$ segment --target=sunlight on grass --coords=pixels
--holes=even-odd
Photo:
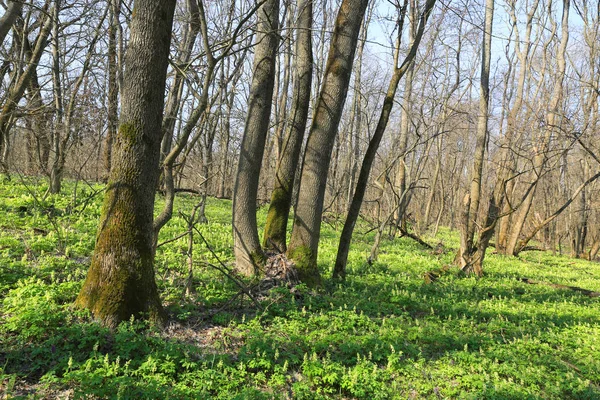
[[[349,258],[349,276],[345,284],[326,281],[322,290],[316,293],[301,285],[292,292],[286,288],[274,288],[263,302],[264,311],[257,311],[247,299],[230,300],[238,291],[232,283],[207,265],[222,261],[232,267],[231,201],[208,199],[206,224],[197,226],[213,251],[195,234],[194,296],[184,297],[187,237],[159,247],[156,257],[156,274],[161,294],[174,324],[163,333],[138,320],[126,322],[112,333],[94,323],[87,314],[70,309],[88,269],[102,197],[101,186],[66,181],[63,195],[43,198],[45,182],[28,180],[28,189],[18,182],[0,183],[0,392],[25,398],[43,398],[70,389],[74,395],[102,398],[345,398],[576,399],[600,399],[600,301],[572,291],[518,281],[521,277],[600,291],[600,264],[539,252],[525,252],[519,259],[489,254],[484,279],[465,278],[452,271],[430,285],[423,283],[424,272],[451,263],[457,246],[458,234],[441,228],[438,237],[424,237],[430,244],[442,243],[446,251],[437,254],[406,238],[383,240],[379,260],[371,265],[366,262],[374,236],[363,220],[357,228]],[[324,224],[318,263],[328,278],[335,258],[339,226]],[[186,222],[177,211],[188,214],[198,197],[178,196],[174,219],[162,230],[160,242],[177,237],[186,230]],[[260,225],[265,222],[266,206],[257,213]],[[157,212],[163,204],[158,197]]]

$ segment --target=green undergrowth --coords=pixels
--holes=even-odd
[[[308,399],[331,398],[383,399],[600,399],[600,309],[597,298],[589,298],[580,293],[539,284],[525,284],[521,278],[600,291],[600,265],[542,252],[525,252],[519,259],[490,254],[486,259],[486,276],[481,279],[463,277],[452,270],[433,284],[425,285],[422,274],[452,262],[458,234],[447,230],[425,240],[446,251],[429,251],[409,239],[387,238],[382,243],[379,260],[371,265],[366,262],[374,236],[365,222],[359,222],[349,257],[348,281],[339,284],[330,280],[341,222],[325,222],[319,256],[323,287],[316,292],[301,285],[294,289],[274,288],[262,302],[259,310],[246,298],[234,297],[239,289],[211,265],[232,267],[231,201],[209,199],[206,214],[209,223],[197,226],[205,241],[195,233],[193,294],[185,297],[187,236],[171,241],[187,230],[186,218],[199,198],[182,195],[176,199],[176,216],[162,231],[156,259],[156,278],[172,322],[164,332],[135,319],[122,324],[113,332],[98,326],[87,313],[71,308],[89,266],[101,204],[102,186],[67,181],[61,195],[43,197],[47,186],[44,180],[27,179],[26,184],[15,180],[0,185],[0,398],[41,398],[50,397],[135,399],[139,398]],[[266,208],[259,210],[259,224],[264,224]],[[157,213],[163,201],[157,198]]]

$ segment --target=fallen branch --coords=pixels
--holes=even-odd
[[[405,236],[414,240],[420,244],[428,249],[432,250],[435,248],[423,240],[418,236],[409,232],[406,230],[400,227],[401,238]]]
[[[194,189],[188,188],[174,188],[173,191],[175,194],[178,193],[187,193],[197,195],[201,195],[200,191]],[[162,189],[158,191],[162,196],[166,195],[166,190]]]
[[[538,281],[527,278],[518,278],[518,280],[528,284],[536,284],[548,286],[560,289],[567,289],[578,292],[588,297],[593,298],[600,297],[600,292],[597,292],[573,286],[558,284],[547,282]]]

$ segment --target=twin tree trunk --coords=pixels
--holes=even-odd
[[[263,244],[265,248],[282,252],[286,250],[286,242],[287,224],[292,201],[293,186],[308,116],[310,101],[313,68],[312,35],[313,0],[302,0],[298,6],[299,13],[297,25],[298,30],[296,42],[295,77],[293,91],[292,113],[287,131],[283,142],[281,154],[277,167],[274,187],[269,208],[265,227]]]
[[[343,0],[338,13],[332,38],[321,91],[317,103],[306,146],[293,228],[287,255],[295,262],[299,277],[302,281],[311,286],[320,284],[320,275],[317,265],[317,256],[323,207],[328,171],[334,142],[347,94],[357,42],[362,20],[369,0]]]
[[[151,321],[160,324],[165,320],[165,316],[158,294],[154,272],[153,222],[154,198],[159,176],[159,161],[164,95],[172,26],[176,0],[136,0],[131,25],[131,38],[125,61],[126,67],[122,97],[120,126],[115,142],[112,165],[104,201],[95,248],[90,268],[83,286],[76,301],[76,305],[90,309],[94,316],[106,326],[114,328],[122,321],[134,316],[146,315]]]
[[[234,251],[237,270],[246,275],[257,274],[265,259],[259,238],[256,217],[256,200],[262,159],[269,126],[274,85],[276,51],[279,43],[278,23],[279,13],[279,0],[266,0],[259,11],[253,67],[253,77],[250,89],[249,101],[244,132],[241,145],[238,167],[233,197],[233,221]]]

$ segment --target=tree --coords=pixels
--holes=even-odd
[[[29,56],[27,60],[23,60],[26,64],[23,70],[14,67],[11,85],[4,95],[0,97],[3,101],[0,113],[0,164],[5,173],[8,174],[8,166],[7,161],[9,149],[9,135],[13,122],[13,113],[30,83],[31,79],[35,72],[46,45],[46,43],[52,27],[52,16],[56,6],[48,10],[51,1],[47,0],[40,13],[39,20],[33,23],[40,25],[40,30],[34,43],[36,43],[31,50],[26,52]]]
[[[113,328],[133,315],[147,314],[150,320],[159,324],[164,321],[165,315],[158,294],[153,268],[154,252],[153,222],[154,198],[159,176],[160,141],[166,79],[172,26],[176,0],[136,0],[131,25],[131,38],[125,61],[126,67],[122,95],[120,124],[114,147],[113,161],[103,205],[93,258],[85,282],[75,303],[80,307],[88,308],[103,325]]]
[[[117,133],[118,127],[118,80],[117,45],[117,35],[119,23],[119,17],[121,9],[121,0],[109,0],[109,16],[107,60],[108,85],[107,102],[107,112],[108,116],[107,131],[104,146],[104,173],[108,176],[111,168],[113,140]]]
[[[264,233],[263,245],[267,248],[283,251],[287,250],[286,241],[287,224],[292,201],[293,185],[297,169],[309,111],[313,68],[312,37],[313,0],[302,0],[298,6],[298,12],[295,67],[295,83],[293,88],[292,109],[289,125],[283,142],[281,155],[277,165],[275,183],[268,212]]]
[[[333,146],[347,94],[358,37],[368,0],[351,1],[343,0],[338,13],[332,37],[322,85],[307,142],[302,169],[298,200],[290,242],[287,254],[295,263],[301,280],[310,285],[320,285],[320,274],[317,267],[317,256],[327,177]]]
[[[537,187],[548,161],[551,141],[556,138],[562,124],[562,118],[560,109],[563,99],[565,77],[567,58],[567,46],[569,39],[569,22],[570,0],[563,0],[560,43],[556,56],[557,64],[556,77],[554,81],[553,88],[545,118],[545,128],[533,145],[533,155],[532,160],[534,180],[529,187],[519,208],[511,222],[511,228],[506,238],[506,243],[502,250],[506,255],[517,255],[522,249],[520,238],[535,197]]]
[[[54,94],[54,104],[56,111],[56,118],[52,140],[52,146],[54,157],[50,171],[50,193],[59,193],[62,186],[62,180],[68,152],[70,148],[74,133],[73,120],[79,99],[78,95],[90,69],[97,43],[100,38],[104,21],[108,13],[110,5],[107,6],[96,27],[92,36],[78,76],[74,80],[70,86],[63,77],[66,69],[64,58],[59,41],[61,28],[59,15],[63,5],[61,1],[57,0],[54,10],[53,26],[52,55],[53,60],[52,71]]]
[[[485,13],[485,20],[482,44],[482,53],[480,84],[480,94],[476,136],[476,145],[470,181],[470,188],[464,199],[464,208],[463,223],[461,227],[461,239],[459,252],[457,256],[457,260],[461,268],[467,272],[475,272],[479,277],[483,273],[482,268],[483,254],[478,259],[474,259],[476,247],[473,243],[479,212],[479,207],[481,199],[482,179],[485,152],[487,147],[489,138],[488,125],[489,101],[489,84],[491,49],[491,42],[494,8],[494,0],[486,0]]]
[[[233,220],[234,250],[237,269],[246,275],[256,274],[260,266],[264,261],[264,255],[259,239],[256,218],[256,200],[258,189],[260,171],[270,119],[275,72],[275,61],[278,44],[278,20],[279,0],[266,0],[258,13],[258,20],[255,52],[253,64],[253,75],[250,91],[248,109],[241,146],[233,198]]]
[[[8,0],[8,4],[6,9],[4,13],[0,19],[0,43],[3,43],[6,36],[15,22],[19,16],[24,2],[20,0],[18,1]]]
[[[356,189],[346,218],[340,239],[333,276],[337,278],[344,278],[350,243],[355,224],[358,217],[366,189],[372,165],[390,117],[398,85],[403,76],[412,68],[413,62],[423,35],[427,20],[437,0],[428,0],[420,17],[419,25],[409,51],[401,65],[398,65],[400,49],[400,39],[402,32],[402,24],[406,11],[406,3],[401,13],[398,37],[394,60],[394,71],[387,90],[379,120],[375,131],[371,139],[362,163]]]

